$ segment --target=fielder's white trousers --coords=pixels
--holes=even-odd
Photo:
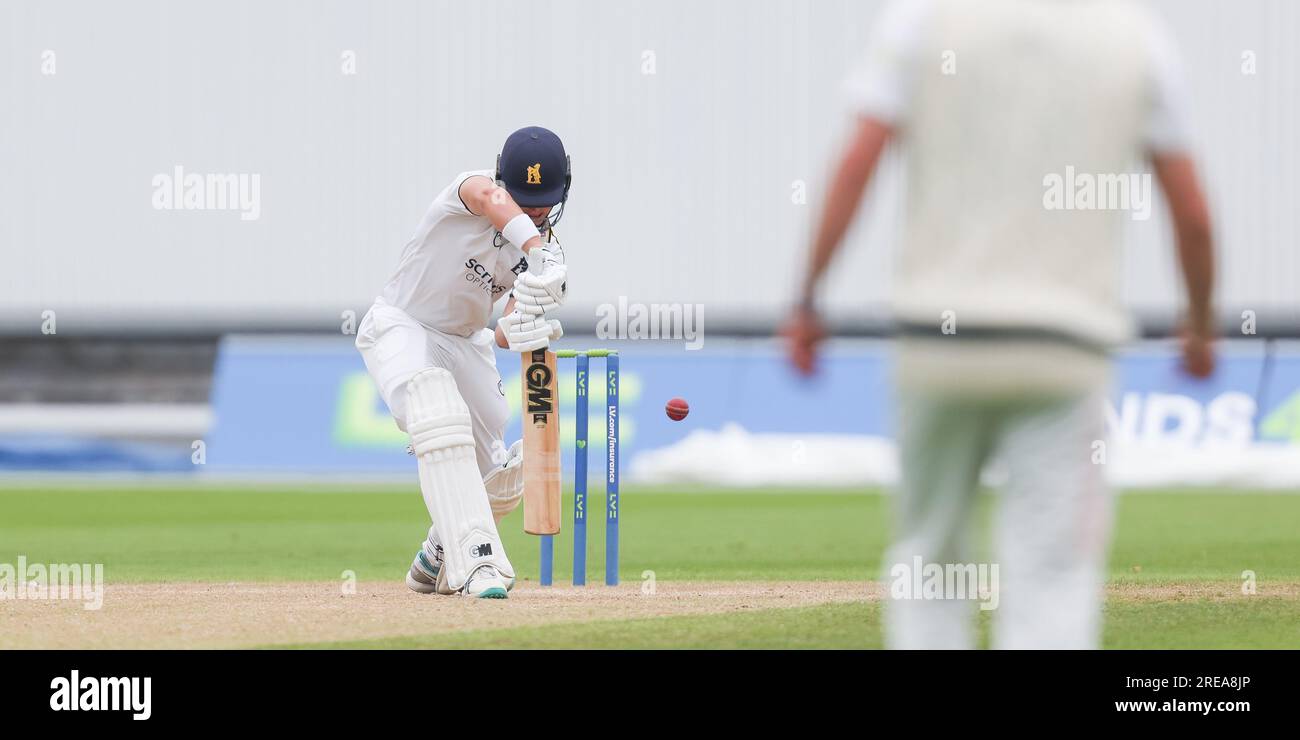
[[[399,427],[406,432],[406,385],[416,373],[428,367],[439,367],[451,372],[460,394],[467,405],[471,416],[477,464],[483,476],[501,463],[508,449],[503,440],[509,410],[494,354],[494,332],[486,329],[467,338],[443,333],[426,327],[401,310],[377,299],[359,325],[356,343],[368,370]]]
[[[991,460],[998,460],[1005,475],[994,513],[992,563],[998,566],[997,608],[991,609],[993,648],[1096,648],[1099,644],[1105,558],[1112,516],[1111,496],[1103,478],[1103,467],[1095,458],[1095,443],[1103,439],[1103,393],[1096,391],[1026,399],[1003,396],[1002,400],[903,389],[899,399],[901,482],[897,496],[894,541],[885,559],[885,584],[896,565],[920,562],[943,565],[975,563],[971,542],[975,498],[982,468]],[[886,596],[884,624],[888,648],[975,648],[977,599],[894,598]]]

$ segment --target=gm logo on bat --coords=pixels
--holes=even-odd
[[[548,423],[548,416],[553,413],[552,392],[550,386],[552,379],[552,374],[545,362],[545,350],[535,350],[532,354],[532,362],[529,366],[526,373],[527,385],[527,413],[532,414],[532,423],[536,426],[543,426]]]

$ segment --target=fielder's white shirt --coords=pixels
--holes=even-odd
[[[1131,321],[1121,302],[1120,251],[1126,212],[1113,210],[1048,210],[1044,205],[1044,177],[1074,171],[1099,175],[1146,172],[1146,154],[1187,150],[1187,96],[1175,47],[1156,19],[1135,3],[1113,0],[894,0],[878,18],[865,60],[845,86],[853,112],[895,125],[906,152],[906,213],[892,304],[900,321],[937,327],[944,312],[955,311],[957,325],[1047,329],[1107,347],[1131,337]]]
[[[434,198],[415,233],[404,247],[398,266],[384,288],[381,298],[388,304],[400,309],[427,327],[449,334],[466,337],[489,326],[494,303],[509,294],[516,277],[528,268],[526,257],[518,247],[501,239],[494,240],[496,230],[488,219],[470,212],[459,196],[460,185],[469,177],[479,175],[492,178],[493,172],[485,170],[461,173]]]

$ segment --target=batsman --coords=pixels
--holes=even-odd
[[[497,523],[519,505],[524,489],[522,440],[507,446],[503,440],[509,411],[492,344],[525,354],[541,350],[563,335],[559,320],[546,317],[565,301],[567,268],[553,230],[563,213],[571,185],[570,160],[558,135],[535,125],[510,134],[500,152],[495,170],[462,172],[434,198],[412,238],[406,243],[395,271],[360,324],[356,345],[398,427],[410,435],[410,452],[417,457],[420,488],[433,523],[405,578],[408,587],[421,594],[464,594],[481,598],[506,598],[516,576],[498,532]],[[488,328],[494,306],[503,298],[507,300],[494,332]]]

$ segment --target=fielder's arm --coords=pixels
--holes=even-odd
[[[814,369],[815,347],[825,333],[815,312],[815,296],[817,285],[838,250],[855,214],[863,193],[878,163],[881,153],[893,134],[893,127],[881,121],[866,117],[860,118],[832,178],[825,206],[819,219],[804,278],[795,309],[782,328],[782,334],[786,337],[788,354],[798,370],[806,375]]]
[[[459,194],[462,201],[473,214],[487,218],[498,231],[502,231],[511,220],[523,213],[522,209],[515,203],[507,191],[485,176],[474,175],[465,179],[459,187]],[[531,237],[520,248],[527,254],[532,248],[542,246],[541,237]]]
[[[1213,372],[1214,360],[1212,341],[1216,332],[1212,303],[1215,268],[1211,219],[1192,159],[1184,154],[1155,154],[1151,156],[1154,171],[1165,194],[1175,234],[1179,259],[1188,296],[1188,315],[1182,330],[1184,365],[1187,371],[1195,377],[1204,377]]]
[[[882,152],[894,132],[888,124],[872,118],[860,118],[834,173],[825,205],[819,220],[799,298],[799,306],[812,307],[817,284],[824,273],[842,242],[843,237],[852,222],[866,186],[875,170]]]

